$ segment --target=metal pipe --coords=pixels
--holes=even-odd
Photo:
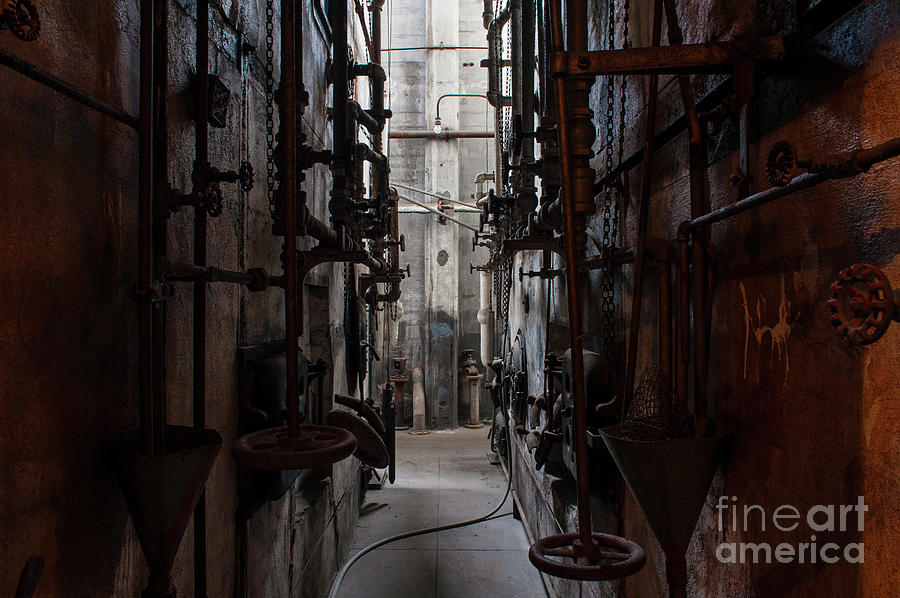
[[[636,373],[639,335],[643,293],[643,278],[647,231],[649,218],[651,187],[653,171],[653,158],[658,99],[658,75],[654,74],[648,77],[648,96],[645,126],[644,157],[642,172],[637,231],[637,240],[635,246],[634,286],[632,296],[625,378],[624,398],[620,406],[620,421],[623,421],[634,394],[634,384]],[[662,0],[655,0],[654,6],[652,42],[653,46],[659,46],[661,39]]]
[[[114,107],[94,97],[88,93],[42,70],[21,58],[0,50],[0,64],[13,70],[96,111],[137,130],[141,127],[141,118],[130,114],[119,108]]]
[[[350,101],[349,92],[348,19],[347,2],[336,1],[329,3],[329,19],[332,29],[332,43],[333,53],[332,62],[333,82],[332,86],[333,92],[332,96],[333,158],[331,162],[332,184],[329,205],[332,223],[336,228],[343,227],[350,217],[353,206],[353,192],[351,180],[353,176],[351,158],[352,138]]]
[[[296,49],[294,37],[298,32],[295,23],[297,13],[295,0],[287,0],[282,7],[281,37],[282,43],[282,101],[280,105],[280,133],[283,146],[283,169],[281,183],[284,187],[284,250],[283,257],[285,288],[286,379],[288,433],[291,438],[299,436],[298,351],[298,317],[297,310],[298,298],[296,192],[296,115],[295,105],[296,91]],[[339,22],[332,22],[336,49],[341,37],[338,33],[342,29],[346,38],[346,2],[336,2],[331,5],[343,5],[344,19]],[[336,96],[335,111],[342,103],[346,108],[346,103],[339,102]],[[335,74],[336,90],[339,77]],[[343,78],[346,84],[346,67]],[[334,127],[338,129],[338,118]],[[336,72],[340,69],[335,65]]]
[[[694,235],[691,246],[692,260],[691,273],[694,354],[694,383],[695,415],[697,419],[697,436],[705,436],[708,431],[707,379],[708,357],[708,340],[707,299],[706,248],[707,240],[702,236]],[[678,81],[688,125],[689,136],[690,190],[691,217],[697,217],[706,212],[705,161],[703,146],[702,131],[693,97],[693,92],[689,77],[685,75],[678,75]],[[673,0],[665,0],[668,33],[670,44],[679,45],[684,42]]]
[[[657,299],[658,305],[658,357],[661,369],[665,377],[670,383],[673,379],[672,332],[673,325],[671,307],[671,258],[667,256],[660,257],[657,253],[656,258],[658,281]]]
[[[428,211],[444,218],[474,232],[479,232],[478,228],[461,221],[425,204],[411,198],[401,195],[399,198],[414,204]]]
[[[787,185],[780,187],[772,187],[724,207],[694,218],[684,224],[686,231],[692,232],[775,200],[815,186],[823,182],[834,179],[849,178],[867,170],[877,163],[896,157],[900,154],[900,138],[896,138],[873,147],[849,152],[837,157],[837,166],[828,172],[804,173],[793,178]]]
[[[391,130],[389,136],[392,139],[418,139],[423,138],[437,140],[468,139],[493,139],[496,134],[492,131],[458,130],[457,131],[444,129],[439,133],[435,133],[433,130],[421,129],[423,130],[411,129],[409,130]]]
[[[559,124],[559,140],[563,190],[567,264],[566,273],[568,309],[569,313],[574,412],[574,424],[577,489],[577,508],[580,545],[592,551],[593,545],[591,519],[588,454],[587,449],[587,413],[584,383],[583,340],[581,305],[580,261],[585,241],[584,219],[578,205],[589,202],[593,208],[591,187],[587,187],[588,197],[584,197],[586,188],[581,179],[585,178],[584,148],[580,146],[574,159],[570,127],[574,127],[579,144],[587,146],[588,153],[594,136],[588,133],[594,129],[589,119],[585,124],[587,95],[590,83],[559,79],[556,87]],[[586,50],[587,40],[586,0],[566,0],[566,10],[569,26],[567,30],[567,51]],[[551,11],[554,53],[563,53],[562,36],[563,32],[560,0],[553,0]],[[573,117],[570,124],[570,110]]]
[[[443,99],[447,97],[476,97],[488,99],[485,94],[461,93],[449,93],[441,95],[437,100],[436,105],[436,117],[439,118],[440,116],[440,104]]]
[[[428,196],[447,201],[451,203],[469,208],[473,208],[480,211],[476,205],[463,202],[431,192],[410,186],[394,182],[392,186],[415,192]]]
[[[261,268],[246,272],[232,271],[209,266],[172,262],[168,260],[162,260],[160,267],[167,281],[188,281],[208,283],[213,282],[222,282],[246,285],[251,291],[260,291],[271,286],[280,286],[278,279],[270,279]]]
[[[676,336],[677,340],[676,349],[676,388],[678,399],[685,405],[687,404],[688,386],[688,372],[690,360],[690,299],[689,295],[690,259],[689,237],[685,230],[680,230],[678,237],[678,250],[676,280]]]
[[[488,50],[488,47],[474,46],[449,46],[439,45],[435,46],[430,46],[403,47],[391,48],[384,48],[380,51],[385,52],[409,51],[428,50]]]
[[[154,454],[153,416],[152,335],[153,306],[148,295],[154,283],[153,244],[153,201],[154,179],[153,160],[154,138],[154,45],[154,0],[140,0],[140,78],[139,82],[140,98],[139,155],[138,233],[138,284],[145,295],[138,304],[138,358],[140,433],[140,453],[145,456]]]

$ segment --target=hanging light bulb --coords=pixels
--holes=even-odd
[[[439,116],[435,118],[433,131],[437,135],[441,133],[442,129],[441,120]]]

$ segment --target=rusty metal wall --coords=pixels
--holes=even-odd
[[[900,328],[895,325],[880,342],[865,349],[843,347],[829,322],[830,285],[840,269],[860,260],[880,266],[897,285],[900,281],[900,202],[897,195],[900,161],[892,159],[855,178],[825,184],[712,226],[712,241],[719,259],[713,305],[709,395],[719,406],[719,430],[734,433],[734,446],[723,474],[715,479],[688,552],[690,596],[882,596],[891,594],[900,579],[893,555],[900,548],[897,469],[900,456],[897,417]],[[855,2],[851,11],[834,10],[835,24],[818,37],[825,58],[758,78],[752,108],[751,193],[769,187],[764,174],[766,152],[778,139],[789,139],[808,158],[879,144],[900,134],[900,117],[893,108],[900,97],[900,71],[898,67],[900,6],[890,1]],[[863,495],[868,506],[863,534],[839,534],[841,543],[865,541],[865,564],[719,564],[714,551],[721,542],[809,542],[809,538],[786,534],[752,528],[748,533],[718,532],[714,502],[721,496],[737,496],[741,504],[759,504],[769,513],[784,503],[806,509],[818,504],[850,504]],[[833,8],[841,3],[708,0],[697,3],[678,2],[686,42],[699,42],[750,33],[770,34],[796,27],[806,8]],[[683,133],[657,151],[652,189],[650,237],[674,238],[678,225],[689,216],[687,135]],[[624,582],[583,584],[580,596],[667,596],[663,555],[637,504],[628,494],[624,535],[647,548],[647,566]],[[536,537],[558,532],[550,514],[572,527],[572,484],[533,471],[533,459],[519,446],[520,492]],[[713,209],[738,199],[728,179],[738,169],[737,126],[727,123],[708,145],[708,192]],[[524,328],[527,332],[531,393],[540,388],[543,296],[532,281],[531,313],[520,311],[521,288],[515,283],[511,304],[511,329]],[[656,270],[651,266],[646,273],[638,371],[656,362]],[[626,157],[642,145],[646,91],[643,80],[630,78],[627,111]],[[661,77],[657,131],[674,121],[683,111],[676,78]],[[649,45],[651,2],[631,0],[632,45]],[[631,271],[627,265],[615,279],[619,295],[618,338],[624,338],[630,303]],[[634,242],[641,166],[627,173],[631,201],[627,214],[628,246]],[[605,26],[605,2],[591,1],[590,39],[597,49]],[[599,500],[594,503],[595,528],[615,533],[615,515]],[[604,128],[605,90],[599,79],[591,96],[597,127]],[[722,77],[692,77],[697,98],[718,84]],[[586,308],[586,334],[601,334],[600,311]],[[539,269],[540,256],[523,254],[513,268]],[[553,580],[561,595],[578,595],[576,583]],[[599,276],[591,274],[584,296],[599,296]],[[598,138],[594,167],[603,172],[602,147]],[[591,222],[592,234],[601,238],[600,217]],[[565,324],[565,315],[554,312],[553,320]],[[553,303],[560,305],[566,296],[556,294]]]

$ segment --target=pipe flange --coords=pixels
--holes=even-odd
[[[38,38],[41,30],[41,22],[35,5],[29,0],[6,0],[3,9],[3,15],[6,25],[15,36],[20,40],[29,42],[34,41]]]
[[[893,294],[889,280],[881,270],[871,264],[857,263],[841,271],[837,279],[831,286],[832,296],[827,302],[831,312],[830,321],[840,337],[850,344],[862,346],[874,343],[882,337],[890,325],[895,309]]]
[[[791,180],[793,172],[797,165],[796,152],[791,144],[787,140],[782,140],[773,145],[767,155],[765,174],[767,179],[771,185],[779,187],[787,185]]]
[[[634,574],[644,566],[646,558],[643,548],[636,543],[621,537],[597,532],[592,532],[593,546],[585,547],[580,542],[578,533],[570,533],[548,536],[537,541],[529,549],[529,561],[539,570],[554,576],[569,579],[592,581],[599,581],[617,579]],[[571,558],[571,562],[556,560],[550,557]]]

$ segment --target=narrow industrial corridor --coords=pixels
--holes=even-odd
[[[471,526],[401,540],[368,553],[348,572],[338,595],[342,598],[391,598],[402,597],[431,598],[465,598],[481,596],[504,595],[514,586],[516,597],[540,598],[546,595],[539,574],[527,561],[526,555],[530,544],[521,523],[512,517],[513,499],[509,497],[494,519]],[[437,432],[427,435],[398,434],[397,466],[404,473],[394,484],[382,490],[368,493],[353,535],[349,555],[383,538],[415,530],[465,521],[492,511],[504,497],[507,481],[500,465],[489,464],[490,445],[486,429],[461,428],[451,432]]]
[[[0,598],[890,598],[900,586],[900,0],[0,0]]]

